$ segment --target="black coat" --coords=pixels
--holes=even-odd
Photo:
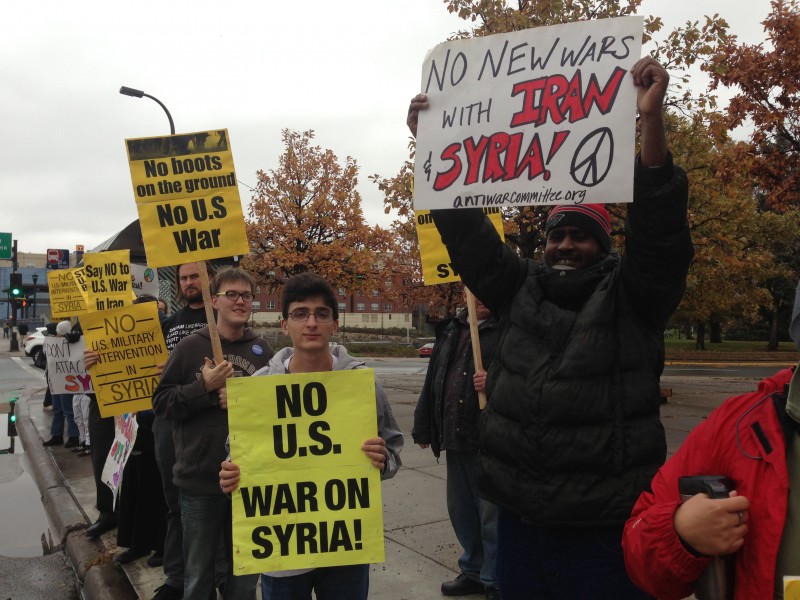
[[[499,339],[495,358],[488,376],[489,403],[481,422],[477,479],[482,496],[538,526],[596,526],[623,525],[635,501],[666,457],[665,434],[659,418],[660,397],[659,380],[664,365],[663,331],[668,318],[680,301],[693,251],[687,224],[688,185],[685,173],[670,163],[651,170],[637,165],[633,205],[629,205],[626,229],[626,249],[622,259],[614,253],[590,268],[568,271],[550,269],[519,258],[502,242],[480,210],[431,211],[461,279],[499,319]]]
[[[436,340],[429,364],[424,384],[415,410],[412,434],[415,443],[429,444],[434,454],[438,458],[441,452],[440,442],[443,434],[444,387],[452,358],[452,352],[455,350],[462,325],[458,317],[454,317],[441,322],[437,327]],[[478,432],[477,427],[480,414],[478,395],[474,388],[473,377],[475,372],[471,342],[468,363],[464,381],[463,402],[458,405],[456,420],[456,434],[460,449],[478,451]],[[488,369],[493,359],[497,333],[496,321],[491,317],[480,324],[478,328],[483,369]]]

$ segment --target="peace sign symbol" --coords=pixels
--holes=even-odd
[[[614,153],[614,141],[612,131],[608,128],[604,127],[598,129],[586,136],[577,148],[574,154],[570,169],[573,180],[578,184],[588,187],[592,187],[602,182],[610,170]]]

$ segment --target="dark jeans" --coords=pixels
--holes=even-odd
[[[183,528],[184,584],[184,600],[215,600],[217,596],[215,588],[215,563],[219,554],[218,550],[221,543],[225,543],[225,548],[231,548],[231,501],[227,496],[221,493],[210,495],[202,495],[188,494],[181,490],[179,498]],[[231,553],[227,552],[226,573],[223,600],[254,600],[259,574],[234,576]]]
[[[162,483],[164,498],[167,507],[166,518],[166,532],[163,553],[164,558],[163,569],[166,577],[165,584],[178,589],[183,589],[184,583],[184,573],[182,549],[183,542],[178,489],[174,484],[172,471],[175,463],[175,457],[172,421],[156,416],[153,423],[155,457]]]
[[[312,600],[312,589],[317,600],[368,600],[369,574],[370,564],[333,567],[321,567],[306,573],[287,577],[272,577],[267,574],[262,574],[262,599],[267,600]]]
[[[498,538],[497,577],[503,600],[560,600],[568,598],[572,600],[645,600],[651,598],[635,586],[627,576],[621,545],[622,525],[615,527],[569,528],[562,527],[542,528],[523,523],[514,513],[501,509],[498,520]]]
[[[176,461],[173,437],[173,421],[156,416],[153,422],[152,429],[154,437],[155,457],[162,483],[164,498],[166,505],[166,532],[163,551],[164,563],[165,584],[177,589],[184,589],[184,572],[183,539],[179,491],[173,482],[173,467]],[[217,556],[214,569],[214,578],[217,585],[223,584],[226,576],[226,568],[224,544],[221,540],[217,547]]]
[[[74,419],[72,403],[73,396],[70,394],[52,394],[52,400],[53,412],[51,424],[51,436],[63,436],[65,418],[67,425],[67,437],[79,438],[79,431],[77,425]]]
[[[447,479],[447,503],[450,520],[463,551],[459,559],[459,569],[475,581],[479,581],[486,587],[496,587],[497,527],[498,507],[479,497],[475,477],[477,454],[452,450],[446,450]]]

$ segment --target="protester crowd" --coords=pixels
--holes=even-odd
[[[669,152],[663,114],[668,72],[651,57],[635,63],[629,75],[637,91],[640,149],[634,163],[634,198],[627,211],[623,254],[613,249],[610,213],[600,204],[561,205],[548,212],[543,264],[521,258],[505,245],[481,209],[432,210],[432,218],[475,307],[441,323],[414,418],[413,441],[447,460],[447,512],[462,551],[455,580],[442,582],[439,591],[446,596],[483,595],[487,600],[684,598],[705,584],[704,573],[723,559],[735,582],[727,597],[745,600],[782,597],[783,576],[800,575],[800,384],[794,369],[786,369],[760,383],[758,391],[728,400],[689,436],[677,454],[666,461],[666,437],[659,416],[664,327],[681,300],[693,251],[687,219],[688,178]],[[85,533],[95,537],[117,526],[120,564],[148,555],[149,566],[163,566],[165,580],[154,599],[254,598],[259,575],[233,575],[231,497],[240,484],[241,469],[228,455],[227,379],[234,377],[358,370],[365,365],[330,340],[338,328],[338,303],[329,282],[310,272],[288,278],[281,291],[281,327],[293,345],[276,353],[248,327],[257,282],[242,268],[228,268],[211,275],[210,295],[215,321],[210,328],[201,287],[203,262],[178,266],[175,293],[185,305],[161,324],[169,355],[153,398],[153,409],[137,412],[139,431],[115,511],[100,472],[113,435],[113,419],[100,418],[93,394],[74,407],[72,396],[53,395],[52,437],[44,445],[82,446],[94,459],[99,518]],[[369,592],[369,564],[273,571],[260,575],[262,599],[367,599]],[[366,439],[360,448],[384,480],[400,469],[403,438],[379,381],[374,382],[378,437]],[[681,476],[720,475],[730,484],[719,499],[702,492],[681,498]],[[411,100],[406,123],[416,137],[419,113],[429,107],[422,93]],[[219,332],[224,360],[212,360],[212,327]],[[800,347],[800,287],[791,332]],[[74,333],[67,321],[56,328],[58,336]],[[86,366],[97,363],[97,352],[86,350]]]

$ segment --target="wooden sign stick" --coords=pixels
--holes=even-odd
[[[222,351],[220,338],[214,316],[213,308],[211,300],[210,282],[205,261],[199,261],[198,263],[200,274],[202,293],[206,316],[208,324],[214,362],[216,366],[223,362],[224,356]]]
[[[483,371],[480,343],[476,313],[476,307],[475,298],[471,291],[465,287],[467,300],[468,316],[474,365],[476,372]],[[479,407],[482,411],[486,406],[487,399],[485,391],[478,391],[479,403]]]

